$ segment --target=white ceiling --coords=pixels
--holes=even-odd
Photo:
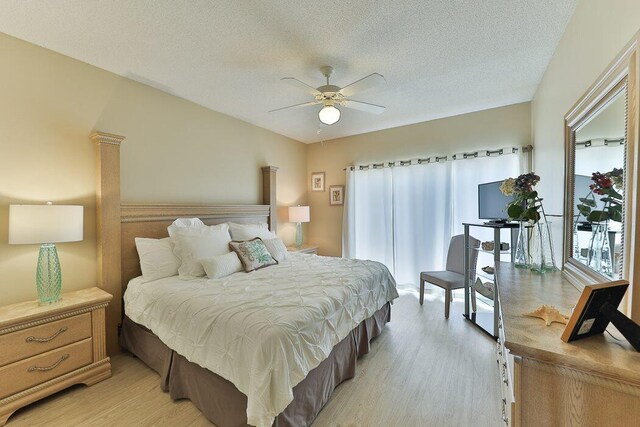
[[[3,0],[0,4],[0,31],[158,88],[204,106],[304,142],[326,140],[531,100],[536,88],[578,0],[399,0],[391,1],[335,0],[222,1],[204,0],[29,0]],[[271,109],[312,100],[310,96],[279,81],[281,77],[292,76],[317,87],[324,81],[317,67],[327,64],[335,67],[333,82],[340,87],[376,71],[386,77],[386,84],[352,98],[388,107],[380,116],[344,108],[339,123],[319,129],[317,107],[268,113]]]

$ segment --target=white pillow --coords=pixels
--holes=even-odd
[[[285,244],[281,239],[276,237],[277,238],[265,239],[264,238],[263,242],[268,251],[271,255],[276,261],[280,262],[286,259],[288,255],[288,251]]]
[[[219,225],[201,228],[195,234],[192,229],[180,230],[176,230],[172,238],[174,245],[174,254],[180,258],[181,264],[178,270],[179,276],[184,279],[204,276],[205,272],[199,260],[210,258],[214,256],[226,254],[230,252],[229,243],[231,240],[228,229],[227,223]]]
[[[243,271],[242,263],[236,253],[232,251],[228,254],[215,256],[214,257],[200,260],[208,278],[212,279],[216,279],[225,277],[236,272]]]
[[[180,235],[188,235],[192,236],[199,235],[210,232],[210,228],[218,229],[219,228],[226,228],[228,235],[228,225],[224,223],[217,226],[208,226],[202,222],[199,218],[177,218],[167,229],[168,233],[174,244],[173,252],[180,262],[182,261],[181,247],[175,245],[175,236]]]
[[[178,230],[187,229],[191,228],[192,229],[198,229],[208,227],[198,218],[177,218],[167,229],[168,233],[171,238]]]
[[[263,240],[267,239],[271,239],[276,237],[275,233],[269,231],[267,223],[247,224],[230,223],[228,223],[231,236],[233,241],[241,241],[250,240],[258,237]]]
[[[135,238],[135,242],[140,260],[140,265],[144,282],[148,282],[154,280],[177,275],[180,262],[173,252],[173,245],[170,238],[157,239],[145,238]]]

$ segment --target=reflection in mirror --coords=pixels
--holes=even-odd
[[[622,90],[597,112],[594,116],[575,131],[575,163],[573,217],[573,257],[580,262],[603,275],[612,278],[621,278],[623,232],[624,192],[624,171],[626,148],[625,140],[626,130],[626,85]]]

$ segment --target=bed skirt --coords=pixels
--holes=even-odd
[[[219,427],[239,427],[248,425],[246,415],[247,397],[229,381],[206,369],[189,361],[168,347],[148,329],[124,317],[120,338],[120,344],[161,375],[161,389],[169,394],[173,400],[188,398],[213,423]],[[381,333],[385,324],[390,321],[390,303],[387,303],[371,317],[366,319],[351,331],[349,335],[335,346],[329,356],[316,367],[308,373],[307,377],[293,388],[294,399],[274,421],[273,427],[297,427],[310,425],[329,399],[335,388],[342,382],[355,376],[357,358],[369,352],[371,341]]]

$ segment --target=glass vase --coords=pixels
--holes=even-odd
[[[608,230],[608,223],[594,223],[592,226],[592,233],[589,245],[589,250],[588,254],[587,265],[594,270],[604,275],[611,277],[613,276],[613,269],[610,244],[609,245]]]
[[[553,248],[552,237],[550,227],[550,223],[542,220],[532,225],[529,246],[530,270],[540,273],[543,273],[557,270]]]
[[[529,268],[528,239],[528,231],[526,227],[526,223],[521,221],[519,224],[519,229],[517,241],[514,250],[514,264],[516,268]]]
[[[573,258],[577,260],[581,259],[581,253],[579,241],[579,235],[577,226],[577,222],[573,227]]]

